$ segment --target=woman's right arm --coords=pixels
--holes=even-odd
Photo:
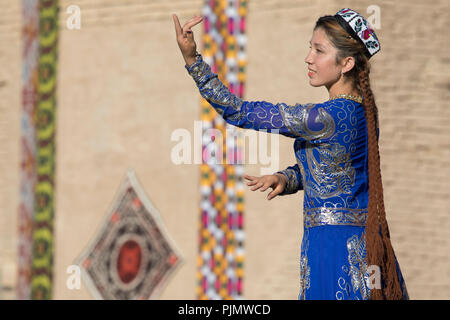
[[[325,138],[334,132],[334,121],[328,113],[324,112],[320,105],[308,104],[304,105],[298,104],[292,106],[284,103],[273,104],[265,101],[245,101],[230,92],[230,91],[220,80],[217,74],[213,73],[209,65],[205,62],[199,53],[195,62],[191,65],[185,65],[185,67],[194,80],[202,97],[206,99],[209,103],[223,118],[229,124],[245,129],[264,130],[270,133],[278,133],[293,138],[299,138],[307,140],[311,140]],[[308,126],[308,118],[314,118],[319,117],[318,121],[312,123],[313,128]],[[315,130],[317,126],[319,130]]]
[[[177,41],[186,63],[185,67],[196,83],[200,93],[223,118],[227,123],[241,128],[278,133],[293,138],[300,138],[308,141],[327,138],[334,133],[334,122],[332,116],[325,110],[321,104],[289,105],[282,103],[273,104],[265,101],[244,101],[230,92],[228,88],[222,83],[216,74],[212,73],[209,65],[203,61],[201,55],[196,55],[196,46],[191,28],[203,20],[200,16],[190,19],[182,28],[175,14],[174,19],[177,37]]]

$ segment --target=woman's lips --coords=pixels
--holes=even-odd
[[[316,72],[309,70],[308,75],[310,77]]]

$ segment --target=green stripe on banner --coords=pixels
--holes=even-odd
[[[53,259],[53,235],[54,205],[55,149],[56,89],[57,61],[58,19],[58,0],[41,0],[39,4],[39,52],[38,75],[38,94],[36,127],[37,145],[37,182],[35,188],[35,210],[33,230],[33,241],[31,287],[31,299],[52,299]]]

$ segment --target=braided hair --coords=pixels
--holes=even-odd
[[[370,84],[370,63],[364,53],[364,45],[349,35],[340,25],[334,16],[326,15],[317,20],[314,30],[322,28],[329,40],[337,50],[335,64],[340,63],[343,58],[350,56],[356,60],[353,68],[344,74],[344,81],[351,81],[354,87],[363,98],[363,103],[367,125],[369,184],[368,218],[366,224],[366,245],[368,265],[374,265],[381,268],[381,289],[372,288],[370,292],[370,299],[376,300],[387,299],[391,300],[402,299],[402,291],[398,276],[395,255],[390,239],[389,229],[387,223],[384,202],[380,163],[378,139],[379,126],[378,117],[378,111]]]

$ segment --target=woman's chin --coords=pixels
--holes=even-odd
[[[309,83],[312,87],[320,87],[321,85],[322,84],[318,84],[314,82],[315,81],[311,79],[310,78]]]

